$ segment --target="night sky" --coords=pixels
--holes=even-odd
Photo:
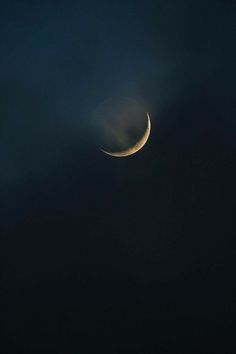
[[[103,353],[116,354],[235,353],[236,281],[235,231],[236,129],[236,5],[233,0],[177,1],[172,0],[82,1],[1,1],[0,12],[0,255],[1,262],[0,309],[1,328],[0,337],[0,354],[92,354]],[[101,153],[96,112],[102,103],[120,97],[136,101],[150,114],[152,125],[151,135],[143,149],[131,157],[115,158]]]

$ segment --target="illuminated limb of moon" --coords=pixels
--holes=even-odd
[[[130,147],[124,150],[116,152],[111,152],[101,149],[102,153],[103,151],[104,153],[114,157],[126,157],[134,154],[140,150],[146,143],[149,137],[151,129],[151,123],[150,118],[148,113],[146,113],[148,122],[147,123],[147,127],[144,134],[139,141]]]

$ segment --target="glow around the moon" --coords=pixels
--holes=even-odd
[[[134,154],[140,150],[146,143],[149,137],[151,129],[151,121],[148,113],[146,113],[147,115],[147,127],[142,138],[138,140],[135,144],[126,149],[125,150],[112,152],[101,149],[102,153],[103,151],[104,153],[114,157],[126,157]]]

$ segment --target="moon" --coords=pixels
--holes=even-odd
[[[108,155],[115,157],[126,157],[134,154],[140,150],[146,143],[149,137],[151,129],[151,121],[148,113],[146,111],[147,117],[147,127],[145,131],[143,136],[133,145],[130,147],[124,150],[116,152],[111,152],[101,149],[101,151]]]

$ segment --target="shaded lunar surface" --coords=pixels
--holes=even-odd
[[[137,152],[145,145],[149,137],[151,128],[151,123],[150,118],[148,112],[147,114],[147,127],[142,137],[133,145],[126,149],[119,151],[112,152],[101,149],[103,152],[111,156],[118,157],[126,157],[136,153]]]

